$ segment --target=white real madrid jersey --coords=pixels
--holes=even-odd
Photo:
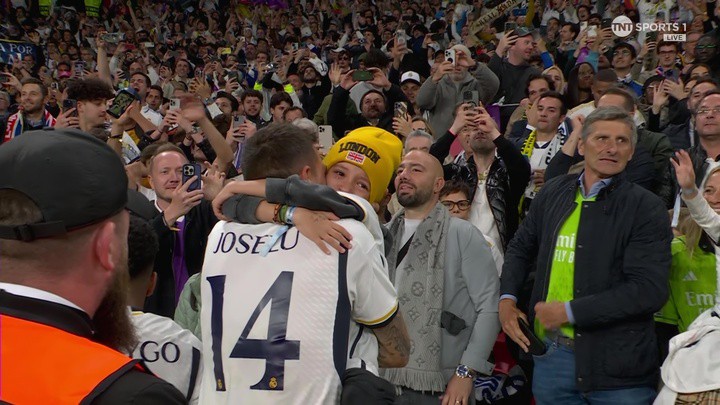
[[[200,401],[207,404],[308,403],[336,403],[339,399],[341,384],[340,377],[345,370],[348,354],[349,325],[352,320],[371,327],[382,324],[397,312],[396,293],[386,274],[372,236],[362,224],[352,219],[337,222],[353,235],[352,248],[345,254],[324,254],[313,242],[299,234],[296,228],[290,228],[272,245],[271,240],[282,227],[274,224],[251,225],[219,222],[209,236],[202,273],[201,295],[202,299],[201,320],[204,360],[203,380]]]
[[[189,331],[180,326],[171,319],[154,314],[137,311],[133,311],[131,317],[138,339],[138,344],[131,355],[135,359],[142,360],[145,366],[154,374],[170,383],[186,396],[190,404],[198,404],[202,371],[202,346],[200,340]]]

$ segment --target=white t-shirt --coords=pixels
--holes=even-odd
[[[201,379],[203,366],[202,357],[202,345],[200,340],[189,331],[181,327],[171,319],[154,314],[137,311],[133,311],[131,318],[139,338],[139,342],[132,354],[132,358],[142,360],[144,365],[154,374],[172,384],[189,399],[191,404],[197,404],[199,400]]]
[[[202,298],[201,321],[204,358],[203,384],[201,390],[201,403],[224,404],[288,403],[292,404],[333,403],[339,401],[341,382],[348,358],[349,328],[351,320],[370,327],[381,325],[393,316],[398,308],[397,295],[384,270],[382,258],[377,253],[373,238],[364,225],[354,220],[340,220],[339,224],[353,235],[352,247],[346,255],[326,255],[294,228],[290,228],[274,245],[270,241],[282,227],[275,224],[249,225],[220,221],[209,236],[202,273],[201,294]]]
[[[162,114],[152,109],[147,105],[142,107],[141,111],[141,115],[157,127],[158,127],[162,124],[163,118]]]
[[[485,181],[481,179],[478,184],[471,207],[470,216],[469,220],[475,227],[479,229],[486,239],[492,245],[499,247],[502,246],[500,237],[490,205],[487,197]]]

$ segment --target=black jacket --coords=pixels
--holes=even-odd
[[[519,202],[530,178],[530,165],[528,161],[512,143],[501,135],[494,140],[498,156],[491,165],[486,182],[486,193],[501,240],[503,251],[507,246],[517,228],[519,219],[518,208]],[[478,182],[477,169],[473,157],[469,157],[466,167],[455,164],[445,166],[445,179],[454,179],[467,182],[473,194],[469,198],[472,202]],[[440,153],[434,156],[444,155]]]
[[[575,322],[576,385],[579,391],[587,391],[646,385],[655,387],[657,383],[659,360],[654,329],[653,314],[664,305],[668,297],[668,281],[671,258],[670,246],[672,235],[668,215],[664,205],[657,196],[628,181],[620,173],[599,194],[595,202],[584,202],[575,244],[574,298],[570,303]],[[575,207],[576,194],[579,187],[578,175],[568,175],[551,180],[539,192],[505,253],[500,294],[519,295],[530,267],[537,258],[535,280],[528,312],[531,326],[535,316],[534,305],[546,298],[552,261],[559,229]]]
[[[339,86],[334,89],[331,103],[328,110],[327,117],[328,124],[332,126],[333,131],[338,138],[344,137],[346,132],[362,127],[371,125],[360,113],[348,116],[346,113],[346,107],[350,97],[350,91]],[[394,102],[404,102],[408,103],[408,110],[412,116],[414,111],[412,106],[403,92],[397,85],[392,85],[389,90],[383,90],[386,102],[386,110],[384,114],[380,116],[379,122],[375,126],[383,129],[391,133],[394,133],[392,126],[394,114]]]
[[[176,232],[169,229],[164,223],[162,215],[159,215],[153,219],[152,224],[158,236],[159,246],[154,268],[158,275],[156,289],[146,302],[145,311],[172,318],[175,311],[175,279],[172,264],[172,258],[175,242]],[[204,200],[201,204],[193,208],[185,216],[184,249],[184,259],[190,276],[201,271],[208,237],[218,220],[213,213],[211,203]]]
[[[691,132],[690,122],[688,121],[680,125],[674,124],[669,124],[663,131],[668,137],[674,150],[687,149],[691,148],[691,137],[693,137],[695,146],[699,144],[699,137],[696,130]]]
[[[330,94],[332,85],[328,75],[320,76],[320,85],[315,85],[311,87],[305,86],[302,87],[302,92],[299,93],[299,99],[308,117],[312,119],[320,107],[325,97]],[[302,77],[303,73],[298,71],[298,74]]]
[[[134,367],[129,368],[122,368],[103,381],[86,399],[88,404],[188,404],[187,400],[183,396],[175,387],[161,379]],[[93,341],[94,328],[91,320],[87,314],[79,310],[60,304],[33,298],[16,295],[0,290],[0,313],[17,318],[50,326]],[[66,367],[88,367],[92,365],[74,364],[67,364]],[[32,382],[28,382],[28,389],[32,389]]]

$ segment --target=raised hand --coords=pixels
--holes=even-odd
[[[670,159],[671,163],[674,167],[677,181],[683,190],[692,190],[696,189],[695,181],[696,179],[693,166],[692,161],[688,153],[684,150],[680,150],[675,153],[675,158]]]

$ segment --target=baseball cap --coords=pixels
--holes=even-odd
[[[401,83],[401,85],[405,83],[406,82],[414,82],[419,85],[421,84],[420,78],[419,74],[413,71],[409,71],[404,73],[401,77],[400,85]]]
[[[0,147],[0,189],[12,189],[24,194],[36,204],[42,213],[43,220],[39,223],[6,225],[0,226],[0,239],[11,239],[29,242],[37,239],[58,236],[102,221],[120,212],[128,202],[127,177],[124,167],[119,157],[109,146],[92,136],[78,130],[46,128],[27,132]]]
[[[399,166],[401,159],[403,145],[398,137],[380,128],[374,127],[361,127],[350,132],[331,147],[323,161],[326,167],[329,168],[340,162],[346,162],[359,167],[366,173],[370,181],[370,202],[379,203],[384,197],[393,175]]]
[[[533,33],[533,31],[528,28],[523,26],[519,26],[519,27],[512,31],[511,35],[515,35],[519,38],[534,34]]]

